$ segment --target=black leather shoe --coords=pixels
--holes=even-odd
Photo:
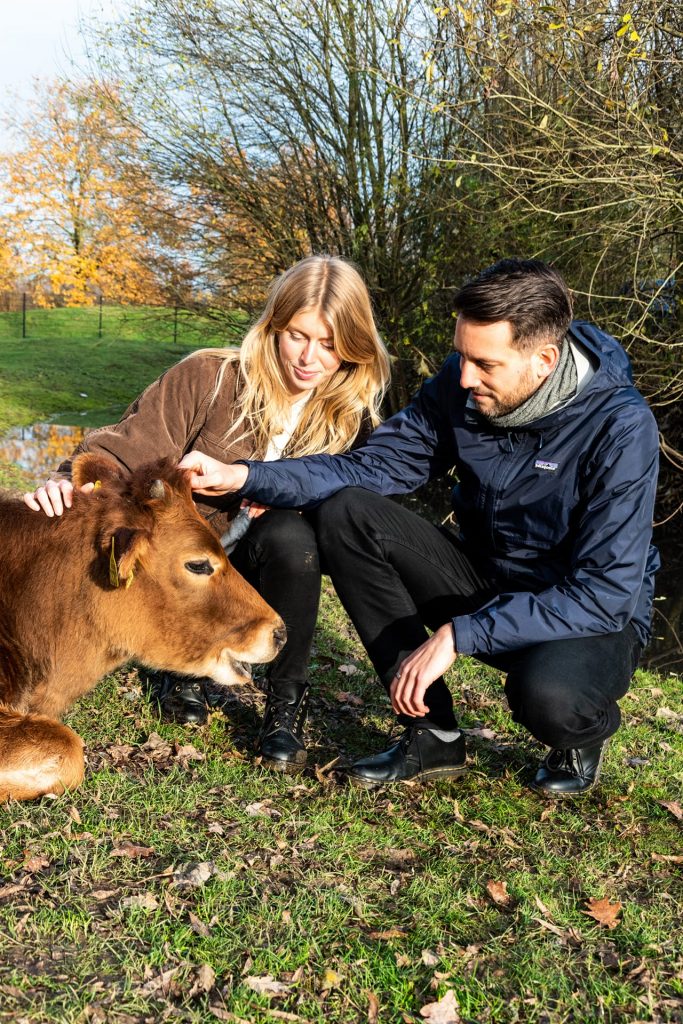
[[[161,721],[185,724],[204,725],[208,719],[208,710],[203,679],[180,675],[168,672],[149,673],[149,690],[151,699],[157,703]]]
[[[465,770],[466,754],[464,735],[458,729],[456,738],[448,742],[423,726],[409,726],[396,743],[387,750],[379,754],[354,763],[348,771],[349,779],[354,784],[369,788],[386,783],[413,780],[427,781],[431,779],[453,777],[461,774]]]
[[[278,684],[276,690],[269,685],[266,691],[267,701],[263,721],[257,743],[257,753],[261,756],[263,765],[282,772],[293,773],[301,771],[305,766],[307,757],[303,736],[309,701],[309,684]]]
[[[587,793],[598,783],[604,752],[607,746],[607,740],[594,745],[580,748],[560,749],[551,749],[542,762],[530,786],[536,791],[545,795],[557,797],[569,797]]]

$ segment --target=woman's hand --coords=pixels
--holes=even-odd
[[[31,509],[35,511],[43,511],[48,517],[61,516],[66,508],[72,508],[74,486],[70,480],[63,479],[58,481],[49,481],[32,493],[24,493],[23,498],[24,503]],[[82,493],[90,493],[94,487],[94,483],[87,483],[80,488]]]
[[[183,457],[179,464],[180,469],[189,470],[191,474],[190,479],[192,490],[200,494],[215,496],[235,492],[241,489],[246,482],[248,474],[248,467],[241,464],[231,465],[225,464],[198,451],[192,451]]]

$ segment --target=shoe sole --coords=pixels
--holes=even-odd
[[[271,770],[285,774],[299,774],[306,768],[306,760],[300,762],[279,760],[261,757],[261,765]]]
[[[556,791],[539,786],[534,785],[533,781],[529,783],[529,788],[534,792],[544,797],[555,799],[574,799],[586,796],[592,792],[598,784],[600,779],[604,757],[610,742],[611,736],[604,743],[600,755],[596,769],[595,777],[591,784],[585,788],[575,792],[567,791]]]
[[[409,779],[400,779],[384,781],[374,781],[350,774],[347,775],[348,781],[353,785],[359,788],[368,789],[374,789],[389,785],[395,785],[403,783],[424,782],[429,782],[436,779],[447,778],[456,778],[467,772],[467,767],[464,763],[462,766],[450,768],[433,769],[421,772]]]

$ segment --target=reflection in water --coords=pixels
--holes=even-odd
[[[67,426],[54,423],[39,423],[31,426],[14,428],[0,440],[0,462],[12,463],[26,471],[37,481],[45,480],[82,440],[86,432],[85,426]]]

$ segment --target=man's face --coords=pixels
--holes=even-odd
[[[512,346],[513,327],[507,320],[485,325],[459,316],[457,320],[454,347],[461,357],[461,385],[469,390],[478,411],[488,418],[495,418],[515,410],[536,391],[554,368],[559,356],[558,346],[553,343],[541,342],[536,349],[522,351]]]

